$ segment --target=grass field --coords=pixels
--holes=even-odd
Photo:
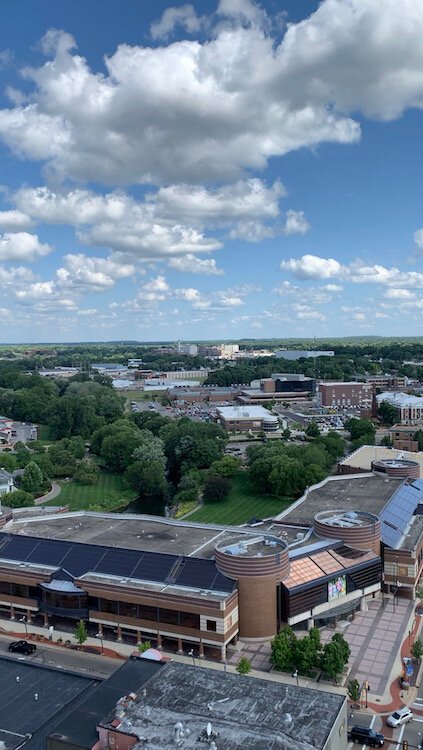
[[[63,505],[68,504],[71,510],[80,510],[87,509],[92,505],[107,511],[115,510],[126,505],[134,499],[136,493],[124,487],[122,475],[105,472],[101,472],[99,476],[98,481],[95,485],[82,485],[72,481],[68,482],[60,482],[61,488],[60,494],[55,498],[47,503],[47,505]]]
[[[197,521],[209,523],[234,524],[234,525],[244,523],[254,516],[258,518],[267,518],[279,513],[291,503],[293,499],[282,498],[266,495],[257,495],[253,490],[250,484],[247,472],[240,472],[234,477],[231,491],[226,500],[218,503],[205,505],[197,511],[186,518],[190,521]]]

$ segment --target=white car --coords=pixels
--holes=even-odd
[[[397,727],[402,725],[408,722],[413,719],[413,713],[410,708],[405,707],[392,713],[387,719],[387,725],[391,727]]]

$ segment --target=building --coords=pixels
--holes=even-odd
[[[326,407],[335,408],[341,408],[358,407],[363,409],[370,408],[372,404],[373,391],[373,387],[370,383],[350,382],[340,382],[336,381],[330,382],[322,382],[318,383],[318,398],[321,405]]]
[[[383,390],[396,390],[407,387],[409,379],[405,376],[385,374],[386,375],[376,375],[366,376],[366,382],[374,386],[375,388]]]
[[[176,379],[166,377],[162,378],[153,378],[145,379],[143,387],[143,391],[166,391],[169,389],[179,389],[198,388],[201,384],[199,380],[185,380],[178,378]]]
[[[345,696],[335,693],[294,686],[263,679],[246,679],[241,676],[170,661],[162,663],[141,659],[124,663],[115,673],[79,702],[72,712],[70,706],[61,722],[56,724],[47,736],[47,750],[84,750],[112,748],[130,750],[146,745],[151,750],[164,750],[180,746],[189,750],[203,746],[228,750],[267,750],[272,747],[288,750],[295,746],[296,750],[347,750],[347,710]]]
[[[278,401],[291,400],[308,400],[314,395],[315,383],[314,379],[307,377],[302,374],[284,373],[274,373],[268,378],[251,382],[250,388],[242,390],[238,400],[242,403],[259,403],[274,400]]]
[[[279,422],[277,416],[271,414],[268,410],[261,406],[240,406],[236,405],[231,407],[217,407],[218,419],[225,430],[230,431],[253,431],[276,432],[279,428]]]
[[[25,618],[45,627],[85,619],[90,633],[100,632],[107,639],[122,638],[136,643],[144,639],[181,651],[194,647],[201,657],[211,649],[225,660],[228,649],[235,648],[238,638],[268,640],[276,634],[284,622],[302,628],[336,619],[339,615],[365,606],[366,599],[377,594],[381,586],[380,524],[360,507],[349,526],[360,526],[358,535],[348,531],[346,524],[323,522],[313,517],[327,506],[323,503],[310,519],[257,522],[251,527],[229,527],[199,524],[154,517],[84,512],[10,518],[7,514],[0,538],[0,617]],[[383,491],[388,492],[382,479],[376,479]]]
[[[387,391],[376,395],[376,398],[378,406],[385,402],[396,408],[398,412],[399,420],[401,424],[416,424],[419,422],[423,421],[423,397],[414,396],[399,392],[391,392]]]
[[[322,351],[318,350],[314,351],[308,350],[275,350],[274,355],[277,358],[282,358],[288,360],[294,361],[298,360],[302,358],[309,359],[313,359],[317,357],[333,357],[335,353],[331,350],[326,350]]]
[[[0,497],[14,491],[16,488],[14,482],[14,478],[13,473],[9,473],[4,468],[0,468]]]
[[[401,462],[405,462],[404,467],[411,463],[413,466],[418,465],[420,470],[419,476],[423,477],[423,452],[412,452],[390,448],[383,446],[362,446],[338,463],[337,474],[348,474],[367,473],[371,471],[373,462],[384,461],[393,462],[399,466]],[[402,475],[405,477],[409,475],[406,470]]]
[[[179,386],[167,389],[167,395],[172,403],[186,404],[197,403],[222,403],[235,401],[240,392],[239,389],[235,389],[231,387],[201,386],[199,389],[193,389]]]
[[[183,343],[178,340],[177,349],[178,354],[186,355],[196,357],[198,353],[199,348],[197,344],[187,343]]]
[[[201,346],[200,349],[200,355],[220,359],[232,359],[239,351],[239,344],[234,344],[223,343],[219,345]]]
[[[394,448],[412,452],[418,452],[419,448],[418,441],[414,439],[415,435],[418,430],[423,430],[423,421],[421,424],[417,423],[414,425],[407,425],[395,424],[388,428],[388,433]]]
[[[2,709],[0,715],[0,742],[4,742],[6,750],[40,750],[46,748],[47,735],[54,732],[56,726],[62,721],[68,710],[95,695],[97,689],[102,687],[102,681],[86,675],[82,675],[63,669],[52,668],[23,659],[16,660],[7,658],[0,658],[0,693],[2,697]],[[82,711],[74,725],[74,737],[87,728],[87,715]],[[91,728],[90,737],[96,740],[95,714],[91,719]],[[114,699],[112,688],[109,693]]]
[[[303,533],[309,533],[312,528],[315,534],[340,538],[351,548],[376,551],[379,537],[384,584],[392,593],[414,598],[423,570],[423,480],[406,477],[406,462],[388,461],[375,466],[375,473],[357,474],[346,477],[330,477],[306,492],[304,496],[279,516],[277,520],[289,526],[293,525],[302,526]]]

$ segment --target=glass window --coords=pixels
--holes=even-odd
[[[115,600],[100,599],[100,610],[106,613],[117,614],[118,610],[118,604]]]
[[[211,631],[216,632],[217,628],[217,624],[216,621],[212,620],[207,620],[206,623],[206,627],[207,631]]]
[[[123,602],[119,602],[119,614],[123,616],[128,617],[138,618],[138,608],[137,604],[133,603]]]
[[[161,608],[159,610],[159,621],[162,623],[172,624],[175,625],[179,625],[179,612],[173,610]]]

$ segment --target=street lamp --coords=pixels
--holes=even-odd
[[[103,641],[103,636],[102,632],[98,632],[95,636],[96,638],[100,639],[101,643],[101,654],[105,653],[104,652]]]
[[[292,677],[296,678],[297,688],[299,685],[299,680],[298,669],[296,668],[292,674]]]
[[[28,638],[28,633],[27,618],[28,617],[24,616],[18,620],[23,623],[24,623],[26,635]]]
[[[192,657],[193,665],[194,666],[195,666],[195,662],[194,651],[195,650],[191,649],[190,650],[188,653],[188,655]]]

